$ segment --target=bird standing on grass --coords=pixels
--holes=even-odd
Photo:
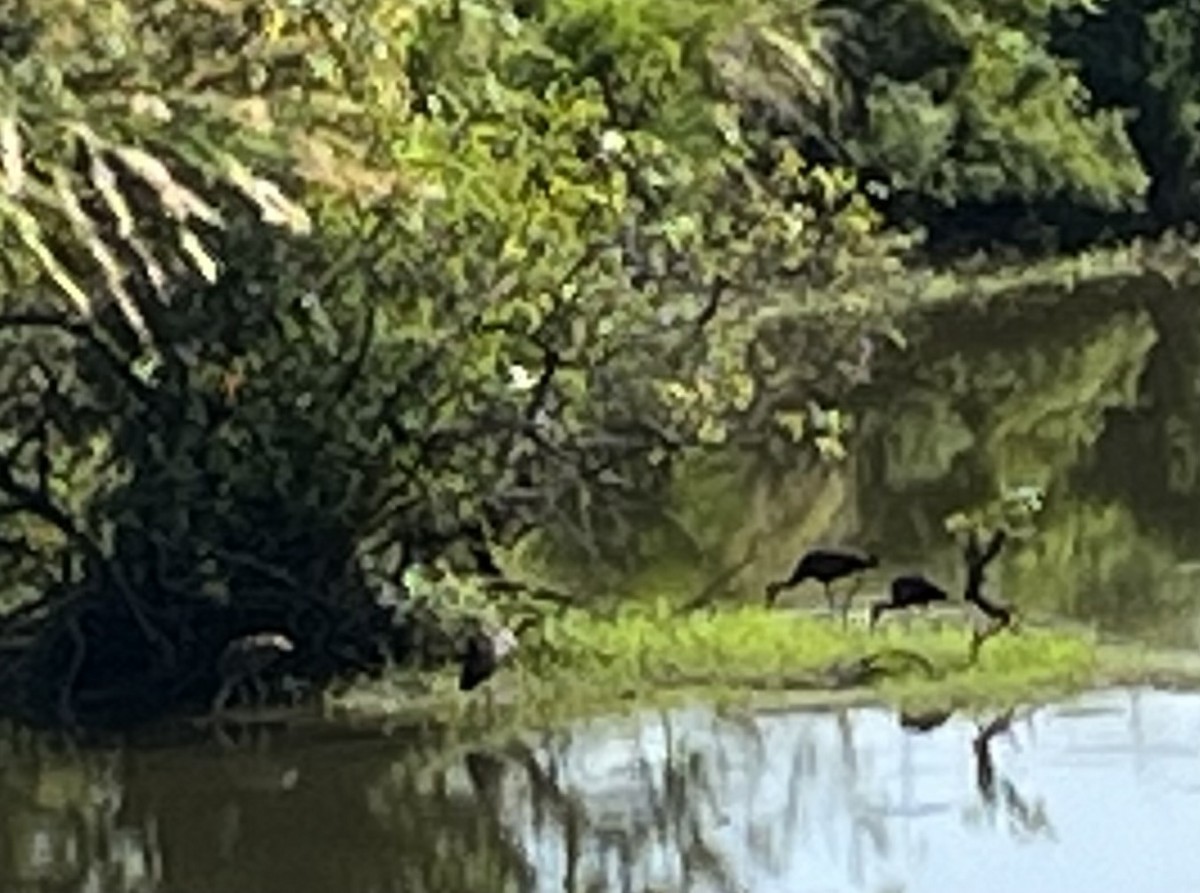
[[[217,714],[223,711],[228,700],[237,689],[247,686],[253,691],[255,706],[262,706],[267,696],[267,686],[263,675],[296,648],[290,637],[277,632],[260,632],[241,636],[230,641],[220,655],[216,667],[220,682],[220,687],[212,705],[212,713]]]
[[[948,592],[921,575],[902,575],[893,579],[890,589],[890,596],[888,600],[874,603],[871,607],[869,627],[874,628],[880,616],[887,611],[905,610],[916,607],[927,607],[935,603],[949,600]]]
[[[537,622],[536,617],[524,617],[512,628],[502,626],[497,629],[480,629],[468,635],[462,652],[458,687],[460,691],[470,691],[489,679],[518,647],[518,637],[523,631]]]
[[[872,553],[863,554],[831,549],[815,549],[806,553],[798,560],[787,579],[768,583],[765,589],[767,605],[773,605],[780,593],[810,579],[820,582],[823,586],[830,611],[835,610],[831,586],[834,581],[854,575],[878,566],[880,560]],[[841,613],[844,623],[854,591],[850,591],[843,601]]]

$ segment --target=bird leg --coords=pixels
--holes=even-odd
[[[219,690],[211,705],[210,711],[214,716],[223,712],[234,687],[232,679],[223,681]]]
[[[843,628],[848,627],[848,615],[854,598],[858,593],[861,588],[863,582],[861,577],[856,577],[843,598],[841,608],[841,615]]]
[[[886,612],[896,608],[891,602],[883,601],[872,603],[870,611],[868,627],[869,631],[874,631],[881,615]]]
[[[836,612],[834,595],[832,591],[831,583],[823,583],[828,609],[831,614]]]
[[[274,685],[272,679],[269,679],[260,674],[256,674],[255,678],[256,694],[256,709],[263,709],[268,706],[272,698],[274,691]]]

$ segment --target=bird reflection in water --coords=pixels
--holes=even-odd
[[[899,715],[899,723],[901,728],[908,732],[919,734],[929,732],[944,725],[953,714],[954,710],[935,709],[922,711],[902,711]]]
[[[237,693],[246,699],[246,705],[256,713],[266,707],[284,677],[282,670],[288,657],[295,652],[296,646],[288,636],[276,631],[263,631],[234,638],[228,643],[217,660],[216,671],[220,684],[209,711],[216,740],[224,747],[233,747],[236,742],[227,729],[230,718],[227,709],[231,698]],[[260,722],[245,723],[254,738]],[[260,730],[265,734],[265,727]]]

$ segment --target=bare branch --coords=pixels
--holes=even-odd
[[[0,462],[0,491],[14,501],[11,505],[3,507],[6,514],[26,513],[39,518],[54,527],[70,542],[79,548],[89,560],[94,561],[98,570],[107,566],[103,553],[97,544],[78,527],[68,514],[50,499],[48,493],[29,488],[16,479],[12,465],[6,460]]]
[[[333,390],[337,399],[341,400],[345,398],[362,375],[373,344],[377,329],[378,315],[378,308],[374,305],[369,309],[358,346],[343,374],[340,381]]]
[[[745,553],[741,559],[723,570],[706,585],[698,594],[681,606],[677,612],[681,614],[690,612],[706,606],[727,590],[729,582],[757,559],[763,535],[759,534],[752,538]]]
[[[710,290],[708,299],[701,311],[692,322],[697,333],[703,330],[716,315],[719,309],[722,300],[727,293],[731,284],[725,276],[719,274],[715,279]]]
[[[13,328],[47,329],[71,336],[74,340],[81,341],[96,353],[142,403],[150,404],[154,396],[152,389],[136,376],[114,348],[103,340],[93,326],[55,314],[38,312],[0,314],[0,329]]]
[[[43,556],[29,543],[27,538],[23,536],[12,537],[0,536],[0,549],[18,559],[23,558],[30,558],[39,559]]]

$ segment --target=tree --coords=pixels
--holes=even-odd
[[[10,284],[30,287],[29,297],[7,298],[0,331],[23,349],[2,361],[7,380],[24,382],[2,410],[10,448],[0,464],[4,532],[40,590],[0,631],[35,638],[17,665],[24,712],[58,722],[124,722],[202,699],[213,688],[212,658],[230,637],[270,625],[299,641],[300,673],[316,681],[376,661],[373,638],[385,632],[373,604],[409,564],[462,549],[485,565],[490,547],[542,530],[605,560],[629,550],[638,513],[652,510],[679,454],[716,445],[792,436],[782,421],[818,378],[832,400],[851,380],[836,364],[867,326],[883,326],[899,240],[886,238],[846,172],[809,165],[786,143],[741,128],[741,113],[715,77],[722,16],[655,19],[655,40],[639,38],[617,7],[600,4],[538,14],[496,3],[356,9],[196,3],[110,9],[84,21],[97,36],[119,10],[112,94],[80,86],[38,121],[26,115],[17,132],[78,133],[62,121],[83,120],[102,142],[75,135],[34,165],[27,138],[21,151],[28,180],[68,181],[97,232],[58,227],[57,206],[37,204],[42,184],[8,202],[37,226]],[[83,43],[64,4],[42,11],[38,64],[63,73],[80,70]],[[107,106],[135,93],[160,114],[136,133],[101,126]],[[149,194],[127,179],[106,198],[97,156],[112,168],[131,156],[155,173]],[[643,81],[616,89],[591,67],[600,51],[625,54],[613,70],[642,72]],[[52,278],[85,316],[49,309],[38,273]],[[78,300],[97,264],[114,302]],[[592,21],[595,45],[563,36]],[[199,213],[211,218],[201,233],[184,227]],[[64,569],[44,580],[48,557]],[[249,208],[237,189],[262,199]]]
[[[920,226],[929,233],[929,247],[938,252],[973,247],[977,242],[1054,248],[1059,242],[1077,243],[1080,231],[1095,239],[1094,218],[1114,218],[1140,210],[1150,181],[1127,132],[1126,103],[1096,102],[1089,79],[1078,76],[1052,40],[1055,22],[1068,16],[1083,17],[1090,6],[1071,0],[1049,3],[945,2],[941,0],[889,0],[869,5],[821,4],[827,18],[838,12],[836,102],[824,106],[832,112],[819,131],[792,123],[800,116],[773,114],[777,130],[793,138],[807,157],[853,168],[868,183],[892,222]],[[1105,65],[1124,51],[1111,45],[1102,57]]]
[[[1197,193],[1196,169],[1200,151],[1196,141],[1197,99],[1200,89],[1195,38],[1200,30],[1200,15],[1191,4],[1158,0],[1112,0],[1091,16],[1078,11],[1056,15],[1052,44],[1058,54],[1075,61],[1097,101],[1105,106],[1135,110],[1128,123],[1130,137],[1151,180],[1148,209],[1151,222],[1163,226],[1176,226],[1196,219],[1200,198]],[[1113,58],[1121,58],[1121,64],[1113,65]]]

